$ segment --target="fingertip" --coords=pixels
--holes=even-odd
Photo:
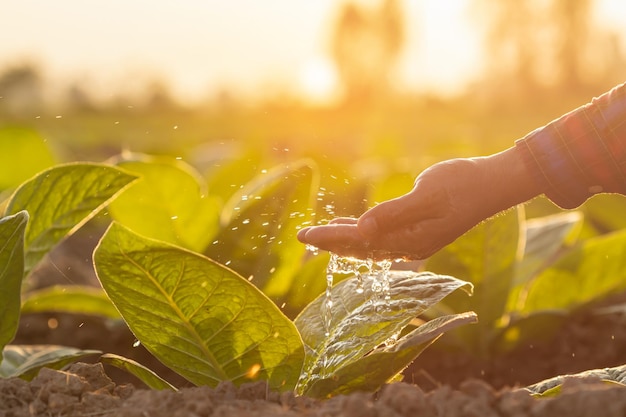
[[[370,237],[375,236],[378,232],[379,228],[378,223],[375,217],[369,216],[363,216],[358,220],[357,225],[359,231],[362,235]]]
[[[298,231],[297,236],[297,238],[300,242],[305,243],[306,243],[306,235],[307,233],[310,229],[310,227],[306,227]]]

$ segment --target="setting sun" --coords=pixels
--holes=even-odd
[[[322,58],[318,58],[306,62],[300,73],[299,82],[300,88],[303,94],[311,101],[321,103],[326,103],[333,100],[337,96],[338,82],[335,67],[327,60]]]

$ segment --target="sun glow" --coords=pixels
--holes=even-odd
[[[338,81],[336,71],[332,64],[326,59],[319,57],[307,61],[300,71],[299,78],[299,88],[308,100],[315,103],[327,103],[336,99],[338,92]]]

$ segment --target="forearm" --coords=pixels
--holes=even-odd
[[[575,208],[596,193],[609,192],[626,194],[626,84],[623,84],[587,104],[532,132],[524,138],[516,142],[516,146],[530,174],[546,196],[563,208]]]

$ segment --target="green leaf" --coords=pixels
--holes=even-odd
[[[46,143],[46,140],[33,130],[16,127],[5,127],[0,130],[0,190],[16,187],[33,176],[37,173],[51,166],[55,163],[55,159]]]
[[[177,391],[176,387],[175,387],[159,376],[153,371],[141,364],[131,359],[114,354],[105,354],[101,356],[100,361],[130,373],[135,376],[148,386],[149,388],[159,390],[168,389]]]
[[[26,380],[32,380],[37,374],[41,368],[45,367],[55,369],[60,369],[69,364],[77,361],[89,356],[102,353],[101,351],[95,350],[84,350],[70,347],[51,345],[7,345],[4,350],[4,358],[0,366],[0,377],[6,378],[13,377],[19,377]]]
[[[566,212],[529,220],[525,222],[524,232],[525,236],[524,254],[517,266],[513,287],[510,292],[506,311],[511,312],[522,308],[526,284],[542,270],[550,266],[566,248],[567,242],[572,243],[582,226],[582,217],[580,212]]]
[[[358,281],[355,277],[344,280],[332,288],[331,322],[327,329],[321,313],[327,298],[324,293],[302,311],[295,321],[305,345],[306,355],[302,378],[299,383],[299,392],[306,393],[315,381],[334,377],[341,369],[360,360],[382,344],[392,344],[411,320],[458,288],[470,289],[472,284],[447,276],[442,276],[429,273],[418,273],[407,271],[390,271],[388,276],[389,288],[384,297],[375,294],[370,285],[365,284],[361,293],[357,293]],[[383,381],[394,375],[386,375],[385,366],[379,367],[384,376]]]
[[[375,391],[385,383],[391,380],[410,364],[424,350],[433,343],[444,333],[458,326],[477,322],[477,316],[472,312],[438,317],[413,330],[390,347],[383,345],[375,349],[360,359],[339,369],[329,377],[325,378],[314,379],[306,391],[306,395],[319,398],[327,398],[331,396],[342,394],[348,394],[355,391]]]
[[[29,217],[27,211],[22,211],[14,215],[5,217],[0,219],[0,362],[2,358],[1,353],[4,347],[14,339],[18,327],[20,314],[20,301],[21,285],[24,273],[24,234]]]
[[[119,162],[118,166],[141,177],[132,187],[110,204],[109,209],[111,217],[142,235],[175,244],[199,252],[203,251],[218,231],[221,203],[219,198],[209,195],[201,177],[192,167],[180,161],[168,161],[145,157],[139,160]]]
[[[160,361],[193,383],[214,386],[227,379],[237,384],[265,378],[273,389],[288,390],[293,388],[300,374],[304,357],[301,339],[295,327],[265,295],[235,272],[200,255],[166,243],[144,238],[114,222],[104,235],[94,253],[96,272],[103,287],[138,340]]]
[[[468,348],[477,352],[485,353],[494,328],[504,312],[515,274],[515,269],[521,247],[519,235],[522,212],[520,207],[481,223],[433,256],[426,262],[426,268],[436,273],[451,275],[474,283],[474,296],[470,299],[458,297],[455,293],[444,303],[451,306],[458,312],[474,310],[481,320],[476,328],[462,330]]]
[[[113,319],[119,319],[120,315],[102,289],[93,287],[72,285],[73,286],[54,286],[25,294],[21,310],[22,313],[33,313],[51,311],[84,314],[91,314]]]
[[[207,256],[233,269],[246,278],[253,277],[252,282],[270,297],[279,298],[289,291],[306,249],[296,238],[298,227],[311,221],[312,215],[310,208],[312,204],[313,191],[317,189],[317,175],[312,163],[308,161],[301,161],[292,164],[278,167],[258,176],[234,195],[224,208],[222,220],[223,229],[214,243],[207,248]]]
[[[589,370],[575,374],[563,375],[547,379],[527,387],[525,389],[541,397],[553,395],[560,393],[560,388],[566,379],[583,379],[591,377],[597,378],[605,382],[617,384],[624,386],[626,385],[626,365],[623,365],[615,367]]]
[[[30,220],[25,237],[25,275],[59,242],[87,222],[112,199],[136,178],[114,167],[100,164],[84,163],[73,163],[54,167],[41,173],[18,188],[11,198],[6,210],[6,214],[12,214],[22,210],[29,211]]]
[[[562,257],[550,267],[542,271],[529,285],[526,298],[521,313],[528,313],[541,310],[554,309],[564,309],[569,310],[593,300],[598,300],[612,294],[622,292],[626,287],[626,230],[620,231],[587,240]]]
[[[526,221],[524,254],[518,265],[515,283],[518,284],[525,283],[530,279],[539,271],[546,268],[550,263],[555,261],[559,250],[563,248],[567,240],[572,240],[571,234],[575,232],[577,227],[580,227],[582,222],[582,216],[580,212],[567,212],[558,214],[534,219]]]

